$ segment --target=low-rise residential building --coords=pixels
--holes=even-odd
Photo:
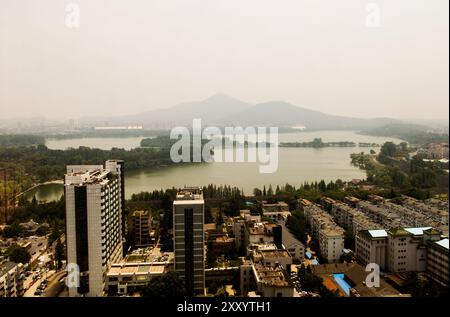
[[[213,239],[209,241],[209,247],[208,252],[210,252],[216,255],[216,256],[225,255],[232,253],[235,251],[236,241],[235,243],[235,238],[227,236],[228,235],[220,235],[222,236],[218,236]]]
[[[397,213],[393,212],[389,209],[384,206],[382,206],[366,201],[360,201],[357,205],[358,209],[361,211],[373,221],[380,224],[384,228],[394,228],[402,226],[401,217]],[[375,201],[380,202],[380,198],[383,199],[382,197],[377,196],[372,198],[374,202]]]
[[[151,213],[147,210],[142,210],[138,211],[133,211],[131,219],[131,225],[134,245],[137,247],[144,247],[154,243],[155,237],[155,233],[152,227],[152,218]]]
[[[259,263],[253,263],[252,268],[255,281],[256,285],[256,291],[260,296],[265,297],[294,297],[294,287],[289,278],[287,273],[281,266],[277,265],[270,266]]]
[[[272,220],[273,221],[282,220],[286,220],[291,214],[291,212],[287,211],[267,211],[263,210],[263,216],[268,218]]]
[[[270,250],[261,250],[261,249],[254,253],[253,258],[254,262],[259,262],[266,266],[271,266],[280,265],[283,269],[287,270],[292,263],[292,258],[287,250],[282,249]]]
[[[339,261],[343,253],[344,247],[344,236],[345,232],[344,229],[336,225],[331,225],[324,228],[319,231],[319,242],[320,250],[322,257],[326,259],[329,262],[335,262]]]
[[[243,219],[235,218],[232,224],[232,231],[235,238],[235,242],[236,250],[241,250],[246,248],[246,221]]]
[[[355,235],[359,232],[363,230],[367,230],[382,229],[383,227],[382,225],[373,221],[367,216],[363,213],[359,211],[355,213],[353,217],[352,234]]]
[[[253,263],[250,259],[246,259],[243,257],[239,259],[241,261],[239,269],[240,273],[240,292],[242,296],[247,296],[248,292],[252,291],[254,289],[253,285],[255,285],[255,281],[253,273]]]
[[[427,268],[426,272],[429,277],[438,283],[446,287],[450,286],[449,285],[449,240],[450,239],[446,238],[438,241],[429,240],[427,244],[428,248],[427,257]]]
[[[0,263],[0,297],[21,297],[24,293],[24,269],[22,263],[18,263],[7,261],[3,261],[5,262]]]
[[[304,199],[301,198],[296,201],[296,209],[301,211],[305,211],[305,207],[307,207],[313,205],[313,203],[308,200]]]
[[[307,205],[304,209],[306,219],[311,228],[313,240],[314,238],[319,242],[319,246],[322,256],[329,262],[334,262],[339,260],[342,254],[344,247],[344,238],[345,230],[334,222],[333,217],[316,205]]]
[[[165,272],[165,265],[149,263],[124,263],[122,264],[113,264],[108,271],[106,275],[106,288],[108,292],[120,294],[128,294],[147,285],[151,279],[158,276],[162,276]]]
[[[388,235],[385,229],[378,230],[360,230],[356,236],[355,245],[355,254],[359,262],[365,265],[369,263],[375,263],[379,265],[381,270],[385,270],[386,268],[387,245],[388,241],[387,239]]]
[[[267,250],[271,251],[276,250],[278,249],[276,245],[273,243],[262,243],[260,244],[251,244],[247,247],[247,251],[246,256],[253,258],[256,253],[260,251],[264,251]]]
[[[436,199],[429,199],[425,201],[421,201],[411,197],[406,196],[402,196],[402,206],[408,209],[421,214],[425,216],[431,220],[439,223],[443,225],[449,225],[449,200],[444,201]]]
[[[329,197],[322,197],[320,201],[320,203],[323,207],[324,210],[330,213],[333,206],[336,202],[335,200]]]
[[[240,283],[241,295],[245,296],[250,294],[251,292],[255,292],[255,296],[272,297],[276,296],[283,297],[293,297],[294,288],[287,274],[287,270],[290,270],[292,263],[292,258],[287,250],[283,249],[279,249],[275,243],[262,243],[260,244],[252,244],[248,246],[246,258],[241,258],[240,270]]]
[[[385,230],[366,230],[360,231],[356,236],[355,247],[355,252],[357,260],[365,265],[372,263],[378,264],[382,270],[396,273],[399,272],[409,272],[413,271],[422,272],[426,271],[427,267],[427,253],[431,242],[440,240],[441,232],[429,227],[420,227],[418,228],[396,228]]]
[[[345,198],[344,196],[343,202],[354,208],[358,207],[357,206],[357,203],[361,200],[353,196],[346,196]]]
[[[283,248],[287,250],[291,256],[293,260],[298,262],[300,263],[304,261],[305,257],[305,245],[301,242],[290,232],[286,226],[285,221],[278,221],[278,224],[280,224],[282,233],[282,242]]]
[[[262,204],[262,209],[263,211],[272,212],[289,212],[289,205],[286,203],[282,201],[281,201],[274,203],[269,203],[265,201],[263,201]]]
[[[253,244],[270,243],[274,243],[274,233],[273,229],[279,226],[273,223],[263,222],[246,222],[246,245]]]
[[[129,254],[121,261],[116,263],[112,263],[105,276],[105,289],[108,294],[115,295],[126,295],[138,290],[147,285],[149,281],[155,277],[160,276],[170,271],[173,271],[174,261],[174,253],[172,252],[161,253],[159,248],[147,248],[145,249],[138,249]]]
[[[262,212],[263,216],[269,218],[272,220],[288,219],[286,218],[291,215],[288,204],[282,201],[274,203],[268,203],[264,201],[262,203]]]

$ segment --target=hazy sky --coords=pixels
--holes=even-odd
[[[232,0],[72,0],[0,0],[0,117],[43,115],[50,117],[73,117],[104,114],[129,114],[173,105],[181,102],[205,99],[219,91],[251,103],[280,100],[329,113],[360,117],[393,117],[440,118],[448,116],[449,0],[443,0]],[[67,28],[65,6],[76,2],[80,7],[80,28]],[[367,27],[367,14],[366,5],[374,2],[380,9],[380,27]]]

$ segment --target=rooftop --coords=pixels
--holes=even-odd
[[[277,246],[273,243],[261,243],[257,244],[253,243],[248,246],[249,249],[260,250],[277,250]]]
[[[368,230],[368,232],[372,238],[379,238],[383,237],[383,238],[388,236],[387,231],[383,229],[378,229],[380,230]]]
[[[273,258],[281,258],[279,257],[289,258],[291,257],[288,251],[286,250],[276,249],[278,250],[262,250],[260,249],[259,251],[264,259]]]
[[[111,277],[112,276],[117,276],[122,275],[120,276],[133,275],[159,275],[164,273],[165,265],[153,265],[149,263],[134,263],[130,264],[128,263],[126,264],[113,264],[107,273],[107,276]]]
[[[310,200],[302,199],[298,199],[297,202],[304,206],[308,205],[312,205],[312,202],[308,201]]]
[[[206,223],[208,224],[204,224],[204,230],[207,231],[215,231],[217,228],[216,223]]]
[[[414,235],[423,235],[423,232],[427,230],[432,229],[432,227],[418,227],[416,228],[405,228],[406,231]]]
[[[20,264],[13,262],[9,261],[5,261],[7,262],[0,263],[0,277],[4,275],[18,265]]]
[[[69,172],[70,173],[65,174],[65,185],[73,185],[94,184],[100,184],[104,183],[109,179],[107,178],[111,171],[100,169],[92,169],[94,170]]]
[[[449,240],[450,239],[447,238],[443,239],[439,241],[435,242],[436,244],[441,246],[448,250],[449,250]]]
[[[268,286],[285,287],[291,287],[290,283],[287,279],[283,271],[280,267],[269,266],[265,266],[260,263],[255,263],[253,267],[255,271],[257,280],[263,284]]]
[[[288,204],[286,202],[282,201],[277,201],[279,202],[271,203],[263,202],[262,204],[263,208],[266,207],[288,207]]]
[[[396,296],[400,295],[399,292],[382,279],[380,279],[380,287],[369,287],[365,285],[365,281],[367,274],[364,267],[356,263],[335,263],[333,264],[327,264],[317,265],[312,267],[313,273],[320,276],[325,279],[326,277],[330,278],[326,283],[338,285],[340,284],[335,284],[332,278],[332,274],[340,273],[345,275],[345,278],[349,280],[352,286],[361,297],[373,297]]]
[[[185,187],[185,188],[177,192],[176,199],[176,201],[174,201],[174,205],[175,204],[177,200],[185,201],[190,200],[195,200],[199,201],[199,200],[203,201],[203,195],[202,190],[198,187]]]
[[[345,199],[352,202],[359,202],[359,199],[353,196],[346,196]]]
[[[134,211],[133,214],[134,217],[144,216],[148,216],[149,215],[149,211],[147,210],[136,210],[138,211]]]

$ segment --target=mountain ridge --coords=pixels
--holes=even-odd
[[[203,125],[228,126],[276,126],[283,127],[304,126],[309,130],[358,129],[380,126],[401,121],[395,119],[387,118],[374,118],[366,119],[335,115],[327,114],[323,112],[295,105],[282,100],[251,104],[222,93],[218,93],[200,101],[185,102],[170,107],[147,111],[132,115],[108,118],[108,124],[123,124],[142,125],[146,128],[164,127],[168,128],[176,126],[191,126],[194,118],[201,118]]]

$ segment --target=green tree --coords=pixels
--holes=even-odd
[[[174,272],[170,272],[164,275],[156,277],[150,280],[150,282],[142,289],[141,294],[143,297],[158,298],[166,298],[181,297],[185,296],[186,291],[185,290],[184,280],[179,277],[178,273]]]
[[[208,289],[208,293],[212,294],[216,294],[219,288],[215,282],[214,281],[209,285]]]
[[[9,226],[5,226],[3,230],[0,233],[4,238],[15,238],[23,235],[24,231],[17,223],[12,224],[14,225]]]
[[[50,246],[54,243],[53,242],[57,241],[58,238],[59,240],[60,234],[61,236],[59,229],[57,225],[53,225],[52,228],[52,230],[49,236],[48,241],[48,246]]]
[[[382,146],[380,150],[380,153],[387,156],[392,157],[396,155],[397,150],[397,146],[392,142],[385,142]]]
[[[305,291],[316,292],[319,290],[322,285],[323,281],[322,278],[312,273],[305,273],[301,282],[302,287]]]
[[[217,214],[216,221],[216,225],[219,226],[223,224],[224,222],[223,215],[222,217],[222,213],[220,210]]]
[[[60,238],[58,236],[57,242],[55,248],[55,254],[56,268],[59,269],[62,267],[62,261],[64,258],[64,247],[62,243]]]
[[[31,257],[27,249],[20,246],[16,244],[14,244],[7,249],[6,253],[10,260],[10,261],[18,263],[22,263],[24,264],[28,263]]]

